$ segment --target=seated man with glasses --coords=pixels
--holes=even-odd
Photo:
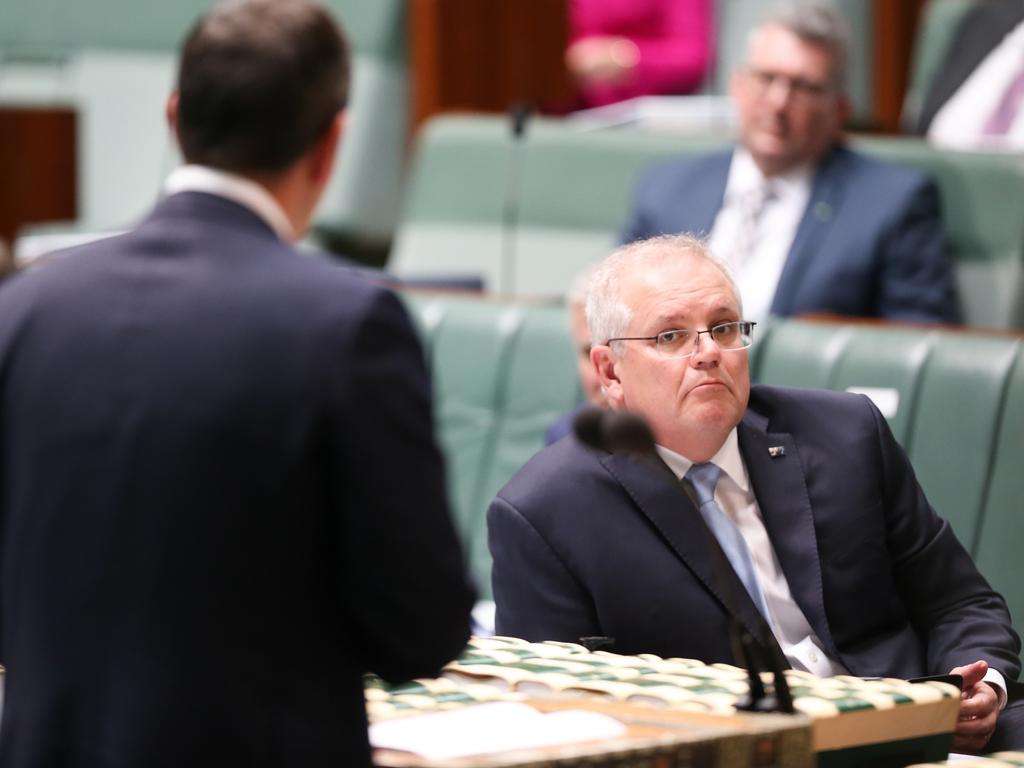
[[[748,354],[755,326],[746,317],[729,269],[696,238],[677,234],[624,245],[600,265],[590,281],[586,309],[593,344],[591,359],[612,410],[638,416],[650,426],[655,444],[646,457],[591,449],[573,437],[540,451],[500,492],[488,511],[497,633],[537,640],[602,639],[607,650],[736,663],[729,643],[732,616],[766,644],[776,645],[791,666],[822,676],[845,674],[909,678],[953,672],[963,675],[965,691],[956,741],[959,750],[981,750],[1001,723],[991,747],[1023,746],[1017,724],[1023,708],[1005,705],[1019,671],[1020,641],[1011,626],[1005,601],[985,582],[949,526],[932,510],[882,415],[864,395],[749,385]]]
[[[812,312],[955,324],[960,319],[954,275],[945,250],[937,189],[931,181],[915,170],[868,158],[841,146],[841,130],[850,110],[844,86],[847,52],[845,24],[835,9],[820,3],[775,8],[750,34],[745,66],[733,76],[730,89],[738,120],[739,144],[734,150],[656,164],[642,176],[635,190],[632,213],[622,232],[623,243],[665,233],[696,232],[708,235],[712,249],[731,263],[751,321]]]

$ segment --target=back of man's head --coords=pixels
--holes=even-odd
[[[227,0],[218,4],[195,24],[184,42],[178,76],[177,132],[185,161],[243,174],[274,174],[286,170],[324,135],[347,100],[349,84],[349,49],[340,29],[326,10],[306,0]]]

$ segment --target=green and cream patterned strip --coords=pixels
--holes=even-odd
[[[388,717],[411,711],[445,709],[485,701],[539,697],[599,696],[620,701],[679,710],[733,714],[737,698],[748,692],[746,670],[725,664],[706,665],[693,659],[659,657],[649,654],[625,656],[602,651],[590,653],[582,645],[560,642],[531,643],[517,638],[473,638],[461,657],[446,666],[441,679],[423,680],[389,689],[376,678],[367,678],[367,704],[371,717]],[[817,719],[860,710],[884,710],[916,702],[927,702],[959,696],[954,687],[938,683],[911,684],[899,679],[865,680],[848,676],[818,678],[802,671],[785,671],[797,710]],[[762,675],[766,684],[772,684],[771,674]]]

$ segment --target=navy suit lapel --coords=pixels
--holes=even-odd
[[[845,191],[843,168],[849,151],[838,146],[828,154],[819,167],[814,179],[809,200],[799,224],[778,284],[770,310],[772,315],[787,316],[793,313],[793,307],[801,282],[806,275],[813,260],[819,256],[819,246],[828,236],[833,221],[839,210]]]
[[[654,458],[649,462],[633,456],[613,454],[601,458],[601,463],[624,488],[640,510],[659,532],[664,540],[707,591],[714,596],[728,613],[728,602],[722,590],[730,590],[737,615],[754,637],[762,638],[760,614],[743,585],[732,569],[690,498],[681,487],[675,484],[667,467],[654,465]],[[713,549],[718,551],[720,559],[717,564]]]
[[[748,410],[738,429],[739,444],[768,534],[794,599],[832,658],[839,658],[827,621],[823,599],[822,577],[813,515],[802,466],[795,441],[789,433],[767,431],[767,418]],[[782,451],[769,451],[780,446]]]

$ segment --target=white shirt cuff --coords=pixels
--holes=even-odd
[[[1001,673],[993,668],[989,667],[982,681],[990,684],[996,691],[999,701],[999,711],[1003,710],[1007,701],[1007,696],[1005,679]]]

